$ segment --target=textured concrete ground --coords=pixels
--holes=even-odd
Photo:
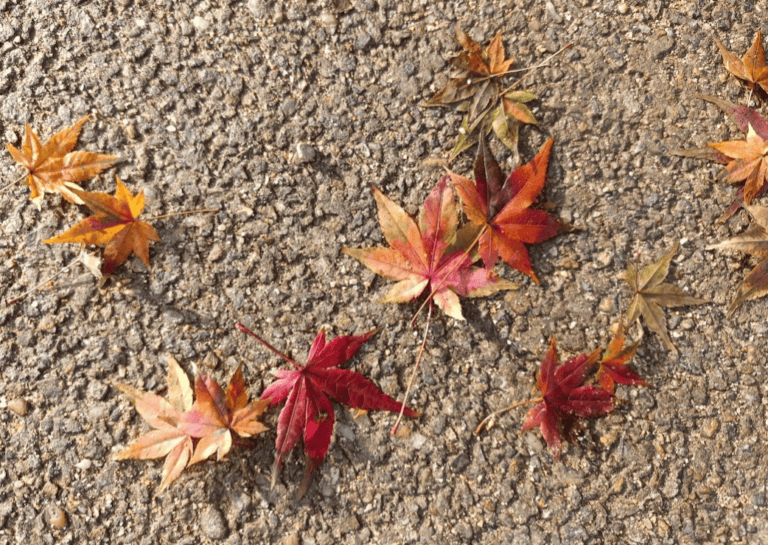
[[[102,291],[83,268],[0,313],[0,543],[235,544],[552,543],[768,543],[766,511],[766,299],[747,304],[727,319],[723,311],[753,260],[704,248],[745,229],[745,217],[715,225],[733,190],[714,181],[713,165],[665,156],[669,149],[699,146],[738,134],[718,110],[694,98],[695,93],[715,94],[744,105],[748,92],[723,70],[713,37],[742,54],[764,23],[768,2],[697,0],[680,1],[540,0],[445,2],[418,0],[355,0],[345,13],[322,1],[108,1],[0,0],[0,136],[18,145],[26,121],[46,137],[89,113],[96,114],[81,136],[79,149],[114,153],[128,160],[116,170],[131,190],[145,188],[148,215],[205,207],[222,207],[218,214],[157,221],[162,242],[152,245],[150,271],[133,258]],[[464,302],[465,324],[437,316],[412,405],[421,413],[399,438],[388,435],[393,416],[377,412],[356,420],[340,407],[334,442],[305,499],[292,501],[304,467],[298,450],[288,459],[275,490],[268,489],[274,432],[260,438],[255,449],[188,470],[166,493],[156,495],[161,462],[112,462],[112,455],[147,429],[113,380],[160,393],[164,385],[165,353],[224,382],[242,361],[254,397],[281,362],[232,327],[239,320],[300,359],[322,325],[334,336],[384,328],[350,363],[395,397],[402,395],[421,337],[407,326],[415,307],[376,304],[389,285],[340,252],[341,246],[364,247],[382,241],[369,186],[374,183],[413,214],[441,174],[431,165],[451,149],[462,115],[448,108],[426,109],[419,106],[447,80],[447,59],[457,51],[452,29],[455,22],[484,43],[500,29],[516,67],[532,66],[571,41],[574,46],[527,81],[542,129],[524,128],[520,154],[527,161],[550,134],[557,138],[545,193],[557,216],[583,228],[530,249],[540,286],[507,269],[503,275],[524,285],[520,291]],[[647,264],[680,240],[671,276],[677,284],[715,304],[667,311],[671,335],[681,354],[676,360],[647,329],[634,366],[656,389],[619,389],[629,404],[588,426],[586,436],[555,462],[536,433],[519,434],[525,408],[508,414],[479,438],[471,432],[488,412],[529,396],[550,336],[556,335],[564,357],[604,346],[630,295],[620,276],[632,255]],[[71,261],[77,246],[40,243],[81,219],[81,210],[50,195],[39,212],[21,184],[3,195],[0,215],[0,298],[15,296]],[[9,182],[21,173],[7,154],[0,161],[1,178]],[[113,171],[83,187],[113,192]],[[472,153],[465,153],[451,167],[469,175]]]

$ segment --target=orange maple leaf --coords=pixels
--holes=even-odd
[[[195,384],[196,400],[190,411],[185,414],[179,424],[180,429],[192,437],[199,439],[189,463],[191,465],[217,454],[217,460],[222,459],[231,449],[233,442],[233,432],[242,437],[250,437],[267,430],[257,419],[269,404],[269,400],[260,400],[249,403],[242,372],[242,364],[240,364],[228,385],[225,393],[215,380],[205,375],[197,376]]]
[[[21,151],[8,143],[7,147],[13,159],[28,170],[27,182],[31,189],[31,200],[39,209],[45,192],[59,192],[67,201],[79,204],[84,204],[79,196],[65,184],[70,183],[78,183],[91,178],[119,161],[118,157],[82,151],[72,152],[84,124],[91,116],[86,116],[72,126],[56,134],[43,144],[27,123]]]
[[[721,53],[724,63],[726,69],[738,78],[747,81],[749,87],[754,88],[755,84],[759,85],[763,90],[768,91],[768,67],[766,67],[764,49],[762,43],[762,34],[758,28],[754,42],[742,60],[728,50],[719,40],[715,39],[715,42]]]
[[[756,194],[768,179],[768,162],[765,157],[768,152],[768,142],[758,135],[750,123],[746,140],[728,141],[708,144],[724,155],[734,160],[726,166],[727,175],[726,179],[732,183],[745,182],[744,191],[744,202],[749,205]]]
[[[461,240],[457,242],[458,213],[452,191],[446,175],[438,183],[423,204],[417,223],[406,211],[374,187],[373,192],[378,207],[380,224],[389,248],[377,247],[360,249],[342,248],[342,252],[353,257],[378,275],[398,282],[380,302],[391,303],[401,303],[415,299],[428,289],[435,302],[446,314],[458,320],[464,320],[459,297],[481,297],[503,290],[518,289],[514,283],[501,279],[489,271],[472,266],[474,260]]]
[[[164,489],[176,479],[186,467],[208,458],[216,453],[219,460],[229,452],[233,444],[233,432],[242,437],[250,437],[268,429],[257,420],[269,404],[269,400],[248,402],[241,364],[231,379],[225,392],[212,378],[204,375],[197,377],[195,386],[196,400],[192,402],[193,393],[187,376],[173,357],[168,356],[168,401],[154,394],[141,392],[125,385],[117,384],[118,388],[128,395],[140,414],[154,429],[138,439],[125,450],[117,454],[116,459],[150,459],[166,457],[160,489]]]
[[[117,189],[114,197],[103,193],[86,192],[70,186],[71,191],[96,214],[83,220],[68,231],[58,236],[44,241],[48,243],[56,243],[71,242],[101,245],[105,246],[102,273],[106,275],[110,274],[127,259],[131,253],[135,253],[149,269],[149,241],[159,241],[160,237],[154,228],[147,223],[136,220],[145,205],[143,190],[133,197],[117,176]]]
[[[625,347],[625,330],[623,322],[621,321],[613,338],[599,363],[599,367],[595,379],[602,389],[612,394],[615,390],[615,384],[636,385],[649,386],[636,372],[627,366],[627,362],[635,355],[640,342],[634,343]]]

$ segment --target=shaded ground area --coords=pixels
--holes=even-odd
[[[715,107],[693,98],[695,93],[715,94],[744,105],[748,91],[725,73],[712,37],[743,54],[764,21],[768,2],[710,0],[627,2],[581,0],[456,2],[357,0],[342,14],[329,2],[177,2],[2,0],[0,4],[0,135],[18,146],[27,121],[45,137],[91,112],[97,116],[83,131],[79,147],[126,157],[117,171],[131,191],[145,188],[148,215],[204,207],[222,207],[216,216],[189,216],[155,223],[163,242],[152,245],[150,272],[133,258],[103,290],[82,268],[12,307],[0,307],[0,543],[279,543],[287,545],[381,543],[761,543],[768,539],[766,517],[765,300],[746,304],[727,320],[723,310],[752,263],[741,255],[707,251],[705,247],[745,229],[745,217],[715,225],[733,190],[715,182],[711,164],[665,156],[666,151],[736,137],[737,131]],[[429,164],[451,150],[462,114],[419,107],[447,80],[455,22],[484,44],[500,29],[516,67],[532,66],[571,41],[575,45],[525,84],[540,97],[533,110],[543,130],[524,128],[520,156],[528,161],[549,135],[557,137],[545,193],[557,216],[584,229],[530,249],[540,286],[507,269],[503,275],[524,285],[520,291],[464,302],[465,323],[437,317],[412,405],[421,413],[400,437],[390,438],[391,414],[370,414],[356,420],[339,408],[334,443],[304,501],[291,501],[304,469],[298,450],[287,462],[275,490],[268,489],[274,435],[260,438],[254,450],[188,470],[166,493],[155,496],[162,463],[111,461],[111,456],[147,429],[128,402],[111,384],[115,379],[152,392],[164,388],[165,353],[224,382],[242,360],[254,396],[279,362],[232,326],[238,320],[301,360],[323,325],[333,336],[383,328],[349,364],[396,397],[401,395],[420,342],[420,331],[407,327],[415,307],[376,304],[389,285],[338,251],[342,246],[365,247],[382,241],[369,186],[374,184],[413,213],[441,174]],[[634,365],[657,388],[620,390],[630,403],[588,427],[584,439],[555,462],[536,433],[519,435],[524,409],[506,416],[479,438],[471,432],[488,412],[530,396],[536,371],[552,334],[566,357],[604,346],[630,295],[619,275],[634,255],[647,264],[680,240],[682,246],[670,276],[675,283],[715,304],[667,312],[672,338],[682,355],[675,360],[648,331]],[[0,297],[16,296],[73,259],[77,246],[40,243],[83,218],[78,208],[50,195],[39,212],[21,185],[4,194],[0,217]],[[20,172],[6,153],[0,164],[2,180],[12,181]],[[112,171],[83,187],[113,192]],[[465,153],[451,167],[469,175],[472,153]],[[17,414],[20,397],[30,405],[26,416]]]

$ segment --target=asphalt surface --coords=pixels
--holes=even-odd
[[[695,0],[454,2],[359,0],[340,13],[333,2],[178,2],[2,0],[0,6],[0,136],[18,146],[27,122],[45,138],[91,113],[77,148],[119,155],[127,161],[82,187],[113,193],[115,171],[132,192],[144,188],[148,215],[220,206],[216,215],[188,216],[154,222],[163,241],[151,245],[151,271],[133,257],[104,288],[80,266],[15,305],[0,308],[0,543],[196,544],[535,543],[768,543],[765,385],[768,299],[747,303],[728,319],[725,308],[755,261],[741,254],[705,249],[746,229],[744,213],[724,224],[715,223],[734,195],[709,163],[667,156],[668,151],[739,137],[738,130],[717,108],[693,97],[702,92],[746,105],[749,91],[724,71],[713,37],[743,55],[764,23],[768,2]],[[421,106],[448,78],[447,58],[459,51],[452,31],[456,23],[484,44],[500,30],[515,68],[533,67],[570,42],[575,44],[526,81],[541,128],[523,127],[519,154],[527,161],[550,135],[556,139],[544,196],[556,216],[582,229],[530,248],[540,286],[503,267],[500,274],[521,284],[521,290],[463,302],[464,323],[437,314],[411,405],[423,416],[408,420],[401,436],[389,436],[393,415],[373,412],[358,419],[339,405],[332,447],[303,501],[292,500],[304,470],[299,448],[288,458],[274,491],[269,486],[275,431],[218,463],[210,462],[188,469],[168,491],[156,496],[162,462],[113,461],[112,456],[148,429],[113,381],[163,393],[167,352],[191,372],[196,369],[225,382],[241,361],[254,397],[283,363],[233,327],[238,320],[300,360],[322,326],[333,336],[383,328],[349,363],[395,397],[402,397],[423,331],[407,326],[417,305],[381,305],[376,302],[391,286],[339,250],[383,243],[371,191],[372,183],[413,214],[441,175],[440,161],[454,145],[462,114],[454,109]],[[631,296],[620,275],[631,258],[644,266],[677,243],[682,244],[669,278],[692,294],[714,300],[712,304],[666,311],[677,358],[648,330],[633,323],[629,336],[643,341],[633,365],[655,388],[619,388],[626,403],[610,416],[589,423],[581,440],[555,461],[538,433],[519,434],[525,408],[509,413],[478,438],[471,431],[489,412],[533,395],[536,371],[553,334],[564,357],[605,347]],[[66,265],[77,255],[77,245],[41,243],[84,218],[84,211],[51,194],[38,211],[22,183],[3,193],[0,220],[0,298],[13,298]],[[23,173],[5,153],[0,174],[7,183]],[[471,174],[471,150],[450,165],[458,174]],[[506,152],[493,142],[504,171],[513,167]],[[763,97],[753,96],[754,106],[765,113]],[[274,431],[277,411],[265,420]]]

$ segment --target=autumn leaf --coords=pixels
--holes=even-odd
[[[727,174],[727,180],[732,183],[744,182],[744,203],[749,204],[757,193],[768,180],[768,162],[765,157],[768,152],[768,142],[755,132],[751,124],[748,129],[746,140],[728,141],[710,144],[714,149],[733,160],[726,166]]]
[[[25,167],[28,171],[27,182],[31,189],[31,200],[39,209],[45,192],[58,192],[68,201],[78,204],[84,204],[78,194],[69,187],[67,183],[78,183],[91,178],[117,163],[121,159],[117,157],[82,151],[72,152],[83,126],[90,116],[86,116],[72,126],[58,133],[42,144],[34,131],[27,123],[21,151],[8,143],[7,147],[14,161]]]
[[[509,265],[527,275],[537,283],[537,278],[532,268],[526,244],[535,244],[556,236],[561,225],[545,211],[529,209],[543,189],[553,138],[549,139],[535,157],[528,163],[519,167],[503,180],[498,164],[481,137],[474,167],[475,183],[459,175],[451,173],[450,177],[462,203],[464,212],[471,223],[482,229],[479,250],[486,268],[491,269],[499,257]]]
[[[116,386],[127,395],[139,413],[154,430],[137,439],[130,447],[117,455],[115,459],[152,459],[166,457],[159,489],[161,491],[171,484],[181,473],[187,465],[193,451],[193,442],[191,437],[180,429],[178,425],[184,413],[192,407],[192,392],[188,378],[174,358],[168,356],[168,391],[170,402],[152,393],[143,393],[129,386],[117,383]]]
[[[527,415],[522,427],[523,433],[538,426],[549,448],[553,450],[557,459],[562,448],[562,439],[573,442],[580,419],[605,415],[613,410],[613,394],[596,386],[583,384],[587,374],[599,357],[599,350],[589,355],[579,355],[558,366],[558,356],[554,337],[548,351],[541,364],[537,387],[542,395],[541,402],[534,406]]]
[[[179,428],[191,437],[199,439],[188,465],[192,465],[216,454],[219,461],[231,450],[233,442],[233,433],[241,437],[251,437],[268,429],[257,420],[268,405],[268,401],[260,400],[249,403],[243,377],[241,364],[231,379],[225,392],[210,376],[202,375],[197,377],[195,383],[196,398],[192,407],[182,418],[179,423]]]
[[[457,75],[452,79],[425,104],[428,105],[450,104],[472,99],[468,112],[468,117],[472,120],[476,119],[479,113],[487,108],[491,102],[495,101],[501,89],[499,81],[495,78],[504,75],[514,61],[512,59],[506,60],[500,30],[485,51],[467,34],[456,24],[455,31],[457,40],[464,51],[450,59],[451,64],[457,71]]]
[[[714,96],[702,95],[695,95],[700,99],[711,102],[716,105],[728,115],[737,125],[739,129],[745,134],[752,130],[764,141],[768,141],[768,121],[758,112],[751,108],[734,104]],[[747,186],[743,185],[738,189],[736,198],[727,211],[720,219],[724,220],[733,215],[745,204],[745,191]],[[768,191],[768,179],[752,194],[751,200],[758,197]],[[731,162],[730,158],[719,152],[713,151],[714,155],[713,159],[723,164],[727,164]],[[726,168],[719,174],[718,179],[729,177],[730,171]]]
[[[377,203],[380,223],[385,238],[391,247],[360,249],[342,248],[343,252],[355,258],[377,274],[398,282],[380,302],[408,302],[418,297],[427,289],[439,307],[447,314],[456,319],[463,320],[459,296],[476,297],[488,295],[499,290],[516,289],[516,284],[497,278],[492,272],[472,266],[473,259],[469,256],[469,248],[461,244],[455,246],[458,223],[458,214],[454,196],[448,184],[449,177],[445,176],[439,182],[424,202],[417,223],[399,206],[385,196],[377,189],[373,187],[374,197]]]
[[[627,321],[630,325],[642,315],[647,326],[661,337],[664,344],[668,349],[677,354],[677,350],[671,341],[667,332],[666,321],[662,307],[675,307],[707,303],[707,300],[687,295],[681,288],[668,283],[662,283],[668,273],[670,264],[673,257],[678,250],[680,244],[676,243],[671,250],[656,262],[643,268],[639,273],[633,264],[628,265],[625,275],[625,279],[635,294],[627,311]]]
[[[599,363],[599,367],[595,379],[602,389],[613,394],[615,389],[615,384],[634,385],[649,385],[637,373],[627,366],[627,362],[635,355],[639,342],[624,347],[625,331],[623,322],[620,322],[614,337]]]
[[[768,121],[757,111],[747,106],[738,105],[718,97],[709,95],[697,94],[696,97],[702,100],[710,102],[720,108],[737,126],[741,132],[747,133],[750,126],[764,139],[768,139]]]
[[[737,105],[718,97],[706,95],[695,95],[700,99],[713,103],[729,116],[737,125],[740,130],[746,134],[755,133],[751,141],[749,137],[745,140],[709,144],[707,147],[688,150],[673,150],[669,153],[674,155],[714,161],[728,166],[718,175],[718,179],[726,179],[732,183],[747,182],[737,190],[736,198],[724,215],[719,219],[722,221],[734,215],[744,204],[768,191],[768,180],[765,175],[765,170],[762,166],[765,159],[760,155],[761,143],[768,142],[768,121],[752,108]],[[735,148],[735,154],[729,155],[719,150],[725,147],[724,152]],[[747,153],[747,158],[739,158],[735,155]],[[750,162],[753,168],[749,168]]]
[[[745,207],[756,223],[750,227],[742,234],[729,240],[707,247],[707,249],[734,249],[754,255],[762,259],[744,280],[737,292],[736,296],[729,306],[728,311],[729,316],[745,301],[761,297],[768,293],[768,208],[761,206],[754,205]]]
[[[753,43],[745,55],[742,60],[728,50],[719,40],[715,39],[715,42],[722,55],[725,67],[730,72],[738,78],[746,81],[750,88],[754,88],[755,84],[759,85],[764,91],[768,91],[768,69],[765,63],[765,54],[762,42],[762,35],[760,30],[758,29]]]
[[[231,431],[243,437],[249,437],[267,429],[256,420],[269,403],[262,401],[248,403],[240,365],[232,378],[225,395],[215,381],[206,376],[199,376],[196,382],[197,398],[193,404],[193,393],[188,377],[173,357],[168,355],[168,401],[154,394],[142,392],[124,384],[116,384],[129,398],[145,421],[154,429],[138,439],[125,450],[116,455],[116,459],[152,459],[166,457],[159,491],[165,490],[187,467],[218,452],[218,460],[229,452],[232,444]]]
[[[520,123],[538,124],[526,104],[537,97],[528,91],[510,91],[502,95],[501,80],[515,61],[506,59],[500,31],[493,39],[486,50],[478,44],[457,25],[455,29],[457,40],[464,51],[449,60],[455,71],[451,80],[430,99],[426,102],[425,106],[446,105],[464,101],[461,107],[467,112],[462,124],[457,142],[450,156],[455,157],[473,144],[472,134],[482,125],[481,133],[492,130],[505,145],[516,152]]]
[[[329,449],[335,418],[334,410],[329,398],[352,408],[366,410],[383,410],[397,412],[403,408],[402,404],[395,401],[362,375],[356,372],[338,367],[352,357],[366,341],[374,335],[376,330],[357,336],[341,336],[326,344],[326,334],[321,331],[314,340],[305,365],[301,365],[273,348],[259,337],[238,323],[237,328],[251,335],[264,345],[291,363],[295,369],[275,371],[276,380],[264,390],[261,399],[268,400],[271,407],[286,401],[278,420],[276,444],[277,455],[273,469],[272,482],[274,487],[278,472],[284,458],[302,437],[307,461],[307,468],[299,496],[306,492],[311,474],[321,464]],[[415,412],[406,407],[404,411],[409,417],[418,416]]]
[[[114,197],[103,193],[86,192],[73,188],[69,188],[96,214],[81,221],[67,232],[45,241],[47,243],[58,243],[71,242],[101,245],[105,246],[102,272],[106,275],[110,274],[125,261],[131,253],[135,253],[149,269],[149,241],[159,241],[160,237],[150,224],[136,220],[144,206],[144,192],[140,192],[134,197],[116,176],[117,189]]]

